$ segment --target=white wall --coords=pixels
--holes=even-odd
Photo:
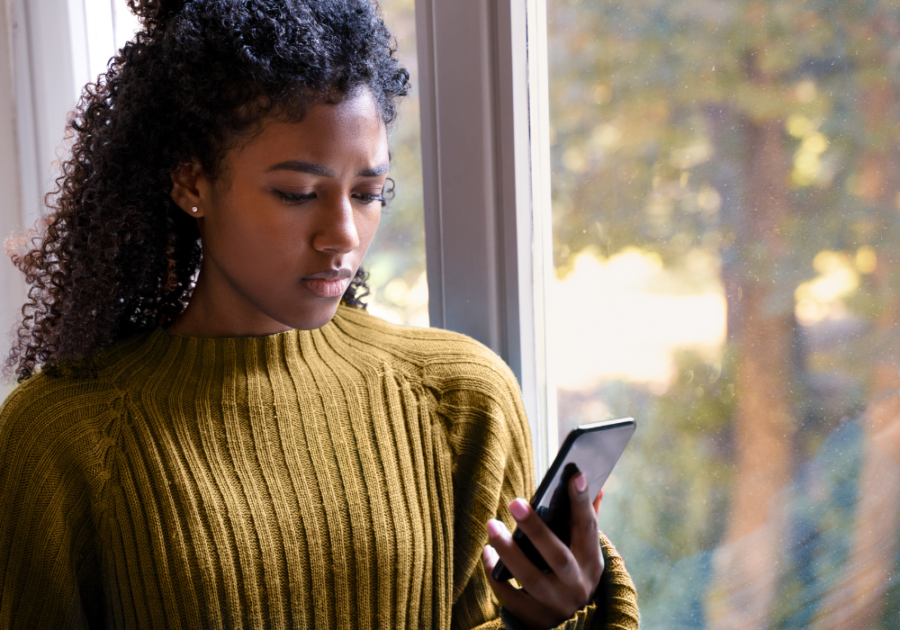
[[[22,229],[22,201],[17,143],[13,69],[12,12],[9,0],[1,0],[0,5],[0,192],[0,237]],[[8,349],[7,334],[11,330],[20,306],[24,302],[25,288],[23,276],[5,257],[0,260],[0,334],[0,357],[5,358]],[[4,399],[12,385],[3,382],[0,386],[0,400]]]
[[[43,196],[53,188],[59,161],[65,151],[63,142],[67,121],[85,84],[105,70],[108,60],[134,32],[138,22],[127,8],[126,0],[0,0],[0,191],[0,236],[25,233],[43,213]],[[23,276],[4,258],[0,263],[0,357],[5,357],[9,347],[7,332],[11,331],[25,297]],[[0,383],[0,401],[13,389],[11,383]]]
[[[0,208],[0,233],[4,237],[24,234],[43,213],[43,197],[53,186],[68,116],[75,106],[81,88],[90,75],[85,7],[81,0],[0,0],[0,132],[0,190],[4,191]],[[25,298],[25,288],[23,276],[4,258],[0,264],[0,356],[6,358],[11,332]],[[3,381],[0,385],[0,400],[12,390],[12,384]]]
[[[42,213],[44,194],[51,190],[69,113],[74,109],[80,92],[90,75],[84,5],[80,0],[5,0],[12,3],[13,29],[13,72],[23,207],[23,221],[30,227]]]

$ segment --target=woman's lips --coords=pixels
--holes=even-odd
[[[323,298],[331,298],[343,296],[350,282],[350,277],[328,278],[318,278],[312,277],[302,279],[301,283],[314,294]]]

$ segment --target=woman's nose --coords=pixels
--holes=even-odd
[[[358,247],[360,242],[353,209],[349,196],[340,195],[331,202],[322,205],[320,211],[313,243],[314,248],[320,251],[343,254],[351,252]]]

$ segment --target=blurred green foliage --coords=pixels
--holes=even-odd
[[[739,235],[722,215],[724,196],[739,197],[741,190],[721,190],[741,164],[743,148],[737,127],[744,119],[788,121],[793,115],[811,121],[806,133],[821,132],[827,142],[817,180],[793,189],[794,218],[784,227],[797,251],[798,265],[808,275],[812,256],[823,248],[848,249],[883,240],[887,235],[873,227],[883,216],[860,203],[848,181],[856,174],[858,153],[867,146],[885,143],[885,130],[868,133],[860,111],[861,90],[869,83],[891,80],[897,73],[896,41],[887,37],[878,48],[865,24],[896,18],[896,8],[890,2],[760,2],[751,0],[600,2],[560,0],[549,2],[551,95],[553,158],[554,222],[557,268],[564,271],[573,254],[598,244],[607,256],[628,245],[640,244],[675,258],[695,247],[729,250]],[[798,150],[804,139],[786,135],[789,151]],[[896,136],[900,121],[895,116],[888,128]],[[721,120],[726,129],[712,129]]]
[[[610,415],[636,415],[640,428],[615,473],[623,486],[604,501],[604,522],[625,556],[638,585],[646,628],[705,627],[704,598],[713,574],[709,557],[725,536],[735,479],[735,421],[743,392],[736,390],[735,368],[741,361],[740,293],[733,287],[762,286],[765,311],[794,313],[803,287],[828,275],[816,259],[823,251],[839,255],[859,286],[828,303],[820,317],[795,322],[789,357],[771,357],[792,367],[784,380],[796,426],[791,441],[796,479],[785,491],[804,539],[785,551],[790,562],[770,618],[773,627],[807,628],[816,603],[832,584],[852,538],[857,463],[835,472],[823,465],[824,453],[838,462],[858,457],[858,440],[835,441],[874,395],[874,366],[896,358],[899,344],[894,312],[900,285],[895,249],[900,241],[900,87],[900,4],[886,0],[781,2],[773,0],[552,0],[548,1],[555,268],[565,278],[578,254],[589,250],[607,258],[631,246],[655,252],[674,270],[697,249],[715,257],[729,306],[729,341],[718,362],[688,352],[676,358],[676,377],[664,393],[628,383],[606,383],[589,392],[560,392],[561,417],[578,418],[580,407],[604,400]],[[757,225],[757,203],[768,192],[753,189],[752,175],[763,168],[779,168],[789,208],[771,225]],[[762,162],[751,132],[768,124],[782,129],[777,152],[784,156],[784,167]],[[884,609],[884,620],[897,613],[896,591]],[[806,493],[811,484],[822,489],[815,502]]]

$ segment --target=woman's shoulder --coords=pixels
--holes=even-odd
[[[390,323],[359,308],[341,306],[333,321],[334,325],[361,347],[372,353],[393,359],[392,364],[406,364],[411,369],[432,380],[450,381],[462,378],[472,385],[480,383],[484,386],[518,387],[516,380],[506,363],[492,350],[480,342],[464,334],[437,328],[424,328]]]
[[[88,359],[67,362],[45,368],[18,385],[0,406],[0,459],[22,451],[26,443],[35,448],[47,449],[47,445],[58,440],[74,440],[78,435],[102,433],[102,422],[122,401],[122,394],[115,377],[123,361],[133,350],[134,338],[118,343]]]
[[[39,372],[17,387],[0,406],[0,487],[4,486],[3,478],[17,470],[14,476],[18,478],[27,471],[55,467],[64,467],[64,462],[74,459],[77,454],[72,451],[76,444],[81,447],[98,442],[102,434],[98,423],[108,406],[108,402],[98,403],[104,396],[104,386],[96,381],[55,376]]]

